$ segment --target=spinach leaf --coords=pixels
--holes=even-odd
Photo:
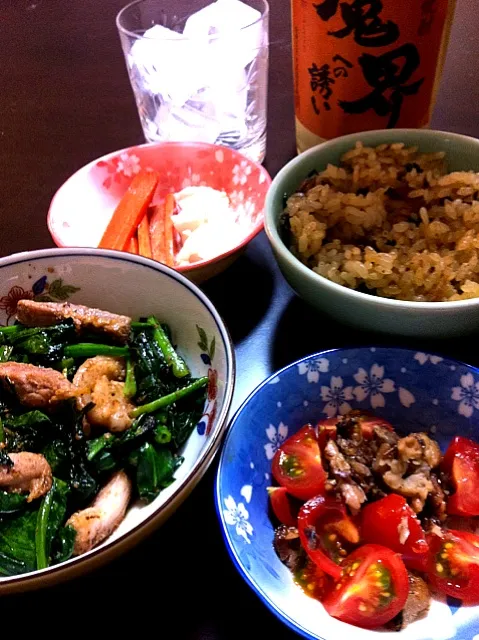
[[[13,346],[3,345],[4,346],[0,346],[0,363],[2,363],[10,361],[12,354],[13,350]]]
[[[38,410],[34,410],[15,417],[11,416],[8,418],[4,419],[4,425],[11,429],[17,429],[19,430],[27,428],[34,428],[43,423],[51,423],[50,417]]]
[[[0,449],[0,466],[6,466],[10,468],[13,467],[14,464],[12,460],[7,453],[5,449]]]
[[[123,465],[133,449],[138,447],[148,438],[150,434],[154,434],[157,427],[157,418],[145,415],[134,421],[131,427],[120,436],[107,433],[93,440],[88,441],[87,446],[87,459],[93,465],[94,469],[100,472],[112,469]]]
[[[51,421],[49,417],[40,411],[35,410],[16,416],[11,414],[3,418],[4,436],[4,442],[8,451],[25,451],[38,452],[42,447],[44,442],[48,440],[49,428]]]
[[[167,410],[167,426],[171,433],[172,441],[176,448],[181,447],[186,441],[195,427],[202,417],[206,398],[206,389],[201,389],[171,406]]]
[[[135,361],[135,374],[137,386],[136,400],[137,404],[143,404],[151,401],[168,393],[176,388],[176,382],[170,371],[169,367],[163,354],[158,344],[154,339],[151,331],[144,330],[134,334],[130,347],[133,353]]]
[[[14,348],[14,352],[27,355],[32,362],[36,364],[50,364],[61,359],[63,355],[64,348],[76,340],[76,334],[73,320],[67,319],[58,324],[47,327],[41,327],[25,328],[12,334],[9,338],[10,343]]]
[[[27,495],[23,494],[9,493],[5,491],[0,491],[0,515],[10,514],[24,509],[27,503]]]
[[[69,484],[72,491],[71,500],[75,508],[79,508],[97,492],[98,484],[93,474],[94,470],[89,467],[87,457],[87,443],[83,429],[83,423],[84,415],[91,409],[92,405],[88,405],[82,410],[78,412],[74,399],[63,404],[61,411],[55,417],[54,432],[44,447],[42,451],[48,461],[52,462],[56,476]]]
[[[0,526],[0,574],[5,575],[11,575],[36,570],[36,564],[35,533],[37,518],[37,510],[30,508],[25,511],[13,517],[3,517]]]
[[[52,560],[51,564],[57,564],[66,561],[72,556],[74,548],[74,544],[76,536],[76,532],[74,528],[70,526],[66,526],[61,528],[53,542],[52,549],[53,549],[52,556]]]
[[[37,569],[42,569],[48,567],[51,561],[51,550],[52,542],[65,518],[69,488],[66,483],[54,477],[52,486],[49,492],[43,498],[37,516],[35,539]]]
[[[71,460],[71,453],[67,443],[64,439],[56,438],[47,443],[47,444],[42,451],[42,453],[51,467],[53,473],[59,475],[59,477],[64,477],[67,470],[67,467]]]
[[[151,502],[159,493],[164,488],[170,484],[174,480],[173,475],[179,464],[179,459],[174,457],[170,449],[163,447],[156,447],[149,443],[145,443],[139,450],[136,479],[138,492],[142,500],[146,502]]]

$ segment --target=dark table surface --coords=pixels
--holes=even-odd
[[[85,163],[110,151],[142,142],[141,130],[113,19],[126,0],[0,0],[0,255],[53,246],[45,222],[49,201],[62,182]],[[70,616],[70,626],[56,629],[67,633],[79,628],[90,633],[108,631],[111,637],[128,630],[189,640],[233,640],[243,638],[291,638],[296,636],[267,611],[235,571],[224,547],[213,505],[214,464],[191,497],[159,532],[108,566],[70,583],[44,591],[3,599],[3,610],[26,631],[30,626],[54,633],[59,613]],[[306,354],[328,348],[375,343],[398,344],[435,350],[479,365],[479,355],[465,339],[428,344],[357,332],[344,328],[308,307],[291,292],[275,265],[266,238],[261,233],[234,267],[203,286],[229,326],[237,351],[238,377],[234,407],[271,372]],[[477,0],[459,0],[443,77],[432,124],[435,128],[479,136],[479,83],[475,82],[479,52]],[[271,48],[267,169],[274,175],[295,153],[290,46],[289,0],[271,0]]]

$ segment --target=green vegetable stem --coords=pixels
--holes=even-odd
[[[125,397],[130,398],[135,396],[137,392],[137,386],[135,376],[134,363],[129,355],[126,359],[126,374],[124,388],[124,393]]]
[[[68,484],[54,477],[52,486],[49,492],[43,497],[37,516],[35,535],[35,542],[37,569],[43,569],[49,566],[50,562],[50,555],[52,542],[58,532],[66,514],[67,498],[69,491]]]
[[[129,353],[128,347],[112,346],[103,344],[89,343],[78,343],[80,344],[69,345],[64,348],[64,355],[67,357],[78,358],[83,357],[87,358],[102,355],[116,357],[126,357]]]
[[[139,406],[132,410],[130,415],[134,418],[147,413],[153,413],[164,407],[168,406],[198,390],[204,387],[208,384],[208,378],[207,376],[199,378],[190,384],[158,399],[144,405]]]
[[[174,349],[164,330],[158,320],[154,316],[150,316],[147,321],[154,329],[153,335],[161,350],[169,366],[171,366],[174,376],[178,378],[186,377],[190,372],[185,362]]]

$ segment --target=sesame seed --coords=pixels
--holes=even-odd
[[[313,591],[315,586],[314,583],[310,583],[307,585],[307,589],[310,591]]]
[[[359,611],[364,612],[368,611],[367,610],[367,608],[365,604],[364,603],[360,603],[358,607]]]
[[[444,571],[444,567],[439,563],[437,563],[435,568],[437,573],[442,573]]]
[[[445,550],[446,549],[449,549],[453,547],[453,543],[449,542],[444,545]]]
[[[329,540],[332,541],[336,541],[337,539],[337,535],[335,534],[330,534],[329,536]]]
[[[391,594],[390,592],[383,592],[382,595],[383,597],[388,598],[392,595]]]

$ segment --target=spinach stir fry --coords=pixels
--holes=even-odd
[[[182,462],[179,450],[203,415],[208,377],[193,379],[187,364],[173,345],[169,327],[152,316],[133,323],[129,317],[69,304],[44,303],[27,300],[18,303],[16,324],[0,328],[0,576],[7,576],[42,569],[88,551],[109,536],[121,522],[132,499],[151,501],[174,480],[175,471]]]

